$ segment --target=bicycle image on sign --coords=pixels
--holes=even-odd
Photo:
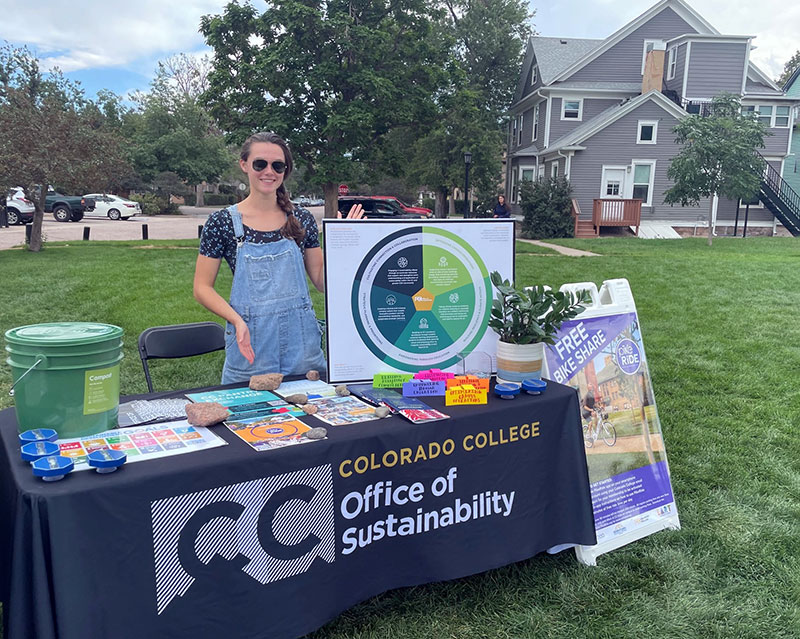
[[[580,400],[584,442],[587,454],[592,457],[589,466],[590,480],[594,482],[664,460],[664,446],[657,417],[646,362],[640,355],[641,338],[637,321],[633,320],[620,327],[619,333],[583,362],[582,366],[565,382],[577,389]],[[583,321],[589,326],[599,319]]]

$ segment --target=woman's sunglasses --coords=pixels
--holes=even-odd
[[[252,167],[254,171],[259,172],[263,171],[268,167],[270,163],[266,160],[262,159],[255,159],[252,163]],[[271,164],[273,171],[277,174],[283,174],[286,169],[286,163],[281,161],[273,161]]]

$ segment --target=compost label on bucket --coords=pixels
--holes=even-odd
[[[114,409],[119,401],[119,364],[109,368],[85,371],[84,398],[83,414],[87,415],[99,413]]]

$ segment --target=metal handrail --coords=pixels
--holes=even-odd
[[[800,217],[800,197],[786,181],[782,177],[778,171],[768,163],[762,154],[755,149],[753,153],[763,161],[765,168],[762,175],[762,181],[766,183],[789,207],[796,216]]]

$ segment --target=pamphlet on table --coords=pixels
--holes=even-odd
[[[187,394],[186,396],[194,402],[216,402],[224,406],[238,419],[242,419],[250,417],[261,417],[269,415],[289,414],[295,417],[305,415],[301,409],[287,402],[270,391],[258,391],[245,387]]]
[[[239,420],[228,419],[225,423],[229,430],[246,442],[254,449],[258,451],[270,450],[294,445],[310,443],[317,440],[309,439],[303,436],[312,428],[290,415],[273,415]]]
[[[94,450],[105,448],[120,450],[126,453],[128,463],[193,452],[228,445],[225,441],[207,428],[192,426],[185,420],[166,423],[115,429],[84,437],[58,440],[61,455],[73,459],[76,471],[89,469],[87,455]]]

